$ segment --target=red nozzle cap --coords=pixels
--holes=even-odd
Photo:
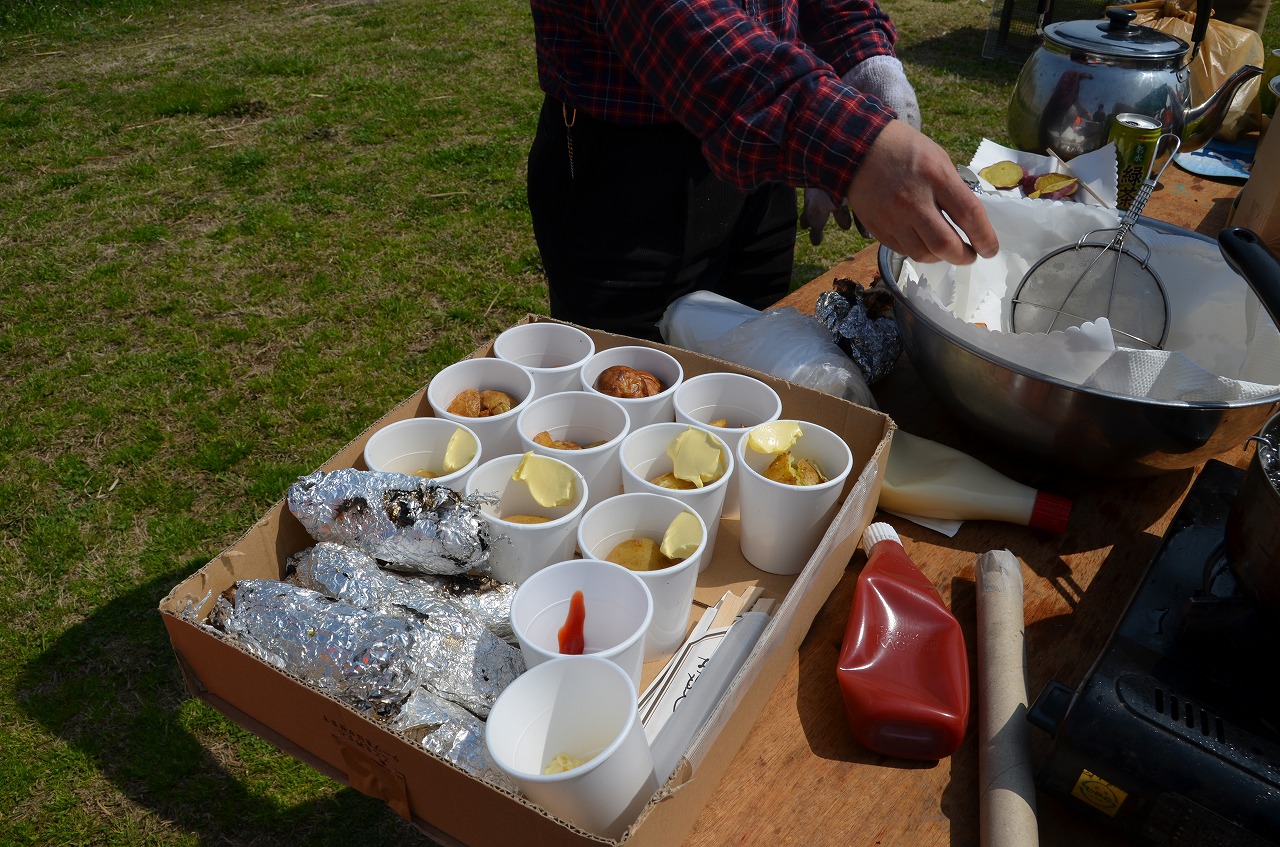
[[[1056,533],[1061,533],[1065,531],[1073,503],[1069,499],[1041,491],[1037,493],[1028,526],[1046,530]]]

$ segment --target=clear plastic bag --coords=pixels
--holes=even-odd
[[[666,343],[758,370],[799,385],[839,397],[869,408],[878,408],[863,375],[854,361],[837,346],[829,329],[816,318],[788,306],[761,312],[711,292],[699,291],[682,297],[671,304],[659,322],[658,327]]]

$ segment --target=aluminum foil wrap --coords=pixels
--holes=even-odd
[[[356,557],[344,552],[341,546],[323,542],[297,554],[289,560],[292,577],[308,589],[377,612],[411,620],[416,638],[414,653],[419,682],[431,691],[481,717],[486,717],[498,695],[525,669],[522,654],[462,606],[445,600],[405,603],[378,594],[396,575],[379,570],[377,563],[355,550]]]
[[[418,629],[419,637],[415,652],[420,681],[430,691],[482,718],[487,718],[493,704],[505,688],[526,669],[520,650],[498,637],[484,625],[461,610],[442,604],[434,615],[419,618]]]
[[[518,786],[491,761],[484,738],[484,722],[464,709],[437,696],[424,688],[419,688],[408,699],[391,723],[392,727],[425,749],[453,763],[466,772],[489,781],[513,793],[518,793]]]
[[[833,290],[819,295],[815,307],[815,316],[832,332],[836,344],[857,364],[869,385],[887,376],[902,353],[902,344],[896,321],[892,312],[892,294],[883,287],[866,288],[848,279],[838,278],[833,281]]]
[[[288,581],[369,610],[394,615],[406,609],[429,618],[442,604],[458,609],[476,619],[504,640],[513,641],[514,635],[510,621],[510,605],[517,587],[484,577],[412,575],[391,572],[382,568],[374,558],[360,550],[331,542],[321,542],[292,556],[287,564],[291,573]]]
[[[411,612],[397,616],[381,614],[294,584],[272,580],[242,580],[236,583],[233,598],[220,598],[210,621],[270,663],[345,701],[357,708],[384,718],[393,716],[418,685],[484,719],[501,693],[525,668],[521,652],[461,610],[442,603],[430,617]]]
[[[398,571],[446,576],[484,569],[489,561],[489,532],[477,505],[488,498],[464,497],[448,487],[435,485],[423,478],[397,473],[342,469],[329,472],[318,471],[298,479],[287,491],[288,507],[315,540],[332,542],[355,547]]]
[[[312,686],[345,701],[358,710],[383,718],[394,714],[419,684],[417,627],[404,619],[379,615],[310,590],[275,580],[240,580],[231,595],[218,598],[210,622],[239,641],[271,665],[294,674]]]

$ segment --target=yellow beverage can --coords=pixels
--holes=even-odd
[[[1109,131],[1109,141],[1115,144],[1117,160],[1117,209],[1124,211],[1131,206],[1142,184],[1146,180],[1156,153],[1163,128],[1158,120],[1145,115],[1130,113],[1121,113],[1114,116]]]

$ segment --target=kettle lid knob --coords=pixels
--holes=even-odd
[[[1109,33],[1122,32],[1128,30],[1132,21],[1136,18],[1137,14],[1134,10],[1128,8],[1114,6],[1106,9],[1105,13],[1108,20],[1105,25],[1100,24],[1099,29]]]

